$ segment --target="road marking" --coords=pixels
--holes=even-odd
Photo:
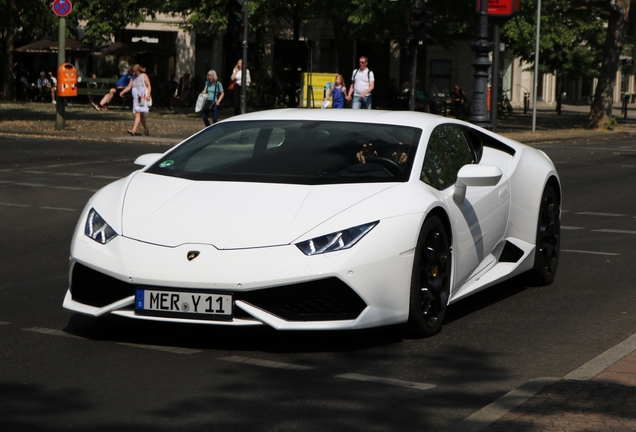
[[[394,379],[371,376],[353,373],[349,373],[347,374],[338,375],[335,377],[373,383],[374,383],[394,386],[412,388],[420,390],[427,390],[431,389],[435,387],[435,385],[415,382],[405,381]]]
[[[597,148],[590,147],[586,148],[589,150],[602,151],[607,151],[616,152],[616,149],[612,148]],[[636,149],[632,149],[620,148],[620,151],[623,152],[636,152]]]
[[[0,203],[0,205],[8,206],[23,207],[31,207],[31,205],[20,204],[8,203]]]
[[[35,327],[31,328],[25,328],[21,330],[37,333],[57,336],[66,337],[70,338],[83,339],[83,338],[66,333],[60,330],[43,328]]]
[[[604,229],[603,229],[592,230],[595,232],[613,233],[624,234],[636,234],[636,231],[624,230]]]
[[[14,185],[24,186],[33,187],[45,187],[48,186],[44,184],[30,183],[25,183],[15,182]]]
[[[259,359],[255,359],[239,356],[230,356],[221,358],[219,359],[232,362],[242,363],[266,367],[279,369],[290,370],[298,370],[296,371],[314,369],[311,367],[278,362]]]
[[[616,217],[620,217],[629,216],[626,214],[620,214],[608,213],[588,212],[578,212],[574,214],[581,215],[590,215],[599,216]]]
[[[566,226],[565,226],[561,226],[561,229],[568,230],[582,230],[586,228],[584,227]]]
[[[10,322],[0,321],[0,325],[10,325]]]
[[[55,189],[70,190],[74,190],[78,191],[83,190],[88,190],[85,188],[81,187],[63,186],[50,186],[50,187]]]
[[[148,345],[119,342],[118,345],[128,346],[133,347],[146,349],[167,352],[179,354],[188,355],[203,352],[199,350],[177,347],[164,346]]]
[[[593,251],[573,250],[565,249],[561,249],[561,253],[562,252],[581,253],[586,254],[602,255],[611,256],[620,256],[620,254],[618,253],[601,252]]]
[[[69,208],[50,207],[48,207],[44,206],[42,207],[38,207],[41,209],[53,210],[68,211],[77,211],[77,209]]]

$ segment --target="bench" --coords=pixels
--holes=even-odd
[[[89,107],[92,103],[92,97],[99,97],[100,100],[112,88],[114,88],[119,80],[118,78],[102,78],[78,77],[78,96],[87,96]],[[131,102],[131,98],[130,94],[126,94],[122,100],[122,108],[125,108],[127,102]],[[116,92],[115,97],[119,98],[119,92]]]

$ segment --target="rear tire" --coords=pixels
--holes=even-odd
[[[529,281],[539,286],[550,285],[553,281],[558,267],[560,246],[560,211],[558,197],[551,185],[547,185],[544,190],[541,201],[538,220],[536,238],[536,245],[534,265],[533,269],[528,272]]]
[[[437,216],[430,216],[425,222],[421,230],[415,253],[413,266],[409,308],[409,318],[407,324],[407,331],[411,336],[420,338],[433,336],[441,330],[442,324],[447,306],[450,290],[451,268],[451,244],[442,221]]]

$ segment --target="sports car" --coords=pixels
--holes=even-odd
[[[417,338],[439,333],[448,305],[518,274],[535,284],[551,284],[556,274],[559,258],[562,188],[555,166],[544,152],[459,120],[415,112],[284,109],[240,115],[208,127],[164,153],[142,155],[134,162],[142,168],[96,192],[82,212],[71,243],[69,286],[62,306],[72,311],[96,317],[112,314],[134,319],[233,326],[265,325],[280,330],[329,330],[358,329],[399,324]]]

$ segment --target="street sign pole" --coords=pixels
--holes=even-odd
[[[242,54],[242,71],[241,75],[240,96],[240,110],[241,114],[247,113],[247,72],[248,68],[247,63],[248,46],[247,42],[248,38],[248,0],[244,0],[243,19],[243,23],[244,27],[243,31]]]
[[[66,37],[66,23],[64,17],[59,17],[58,50],[58,69],[65,61],[65,53],[66,49],[65,45]],[[56,130],[63,130],[65,126],[65,122],[64,118],[65,112],[65,98],[58,96],[57,100],[56,109]],[[59,84],[59,77],[58,79],[58,86]]]

